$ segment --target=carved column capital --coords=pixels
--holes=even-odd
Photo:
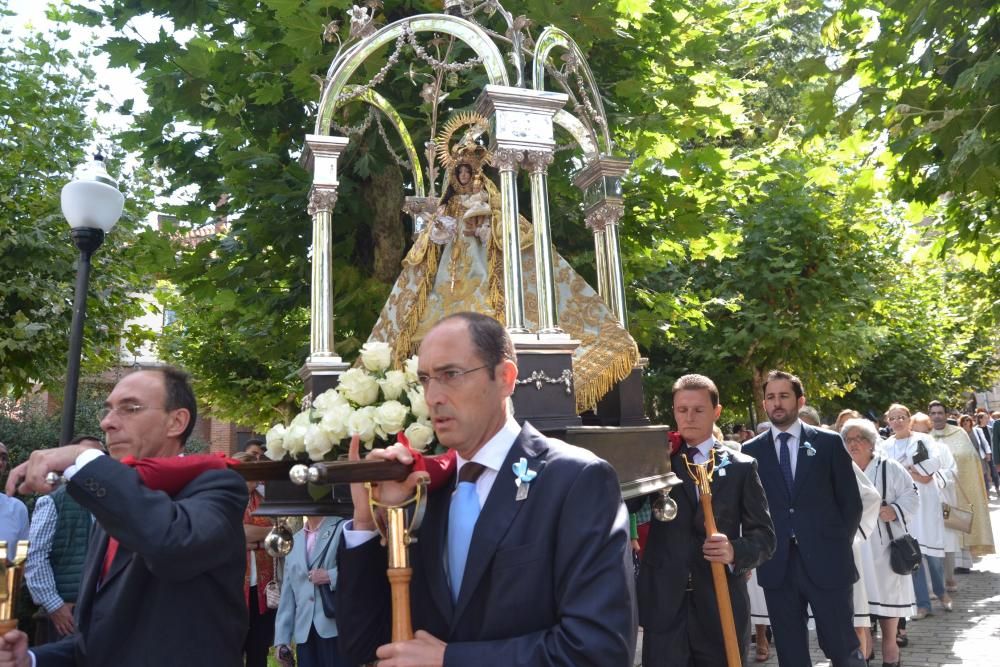
[[[526,152],[524,160],[524,167],[532,173],[544,173],[554,160],[554,155],[552,151],[531,150]]]
[[[313,216],[321,212],[332,212],[336,203],[338,196],[337,187],[318,187],[314,186],[310,191],[308,208],[307,209],[309,215]]]
[[[585,217],[585,225],[593,231],[602,231],[609,225],[616,225],[624,213],[624,208],[623,204],[618,202],[605,201],[592,209]]]
[[[507,148],[498,148],[493,151],[493,157],[492,162],[501,172],[506,171],[516,172],[520,163],[524,157],[523,151]]]

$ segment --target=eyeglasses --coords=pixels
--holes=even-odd
[[[135,404],[126,404],[115,407],[103,407],[98,413],[99,419],[102,421],[113,413],[117,413],[121,417],[126,418],[133,416],[146,409],[166,409],[164,408],[153,408],[146,406]]]
[[[465,370],[458,370],[456,369],[443,371],[439,375],[435,376],[424,374],[418,374],[418,380],[426,392],[429,387],[432,380],[437,380],[442,387],[449,388],[458,385],[464,376],[470,373],[490,367],[488,364],[476,368]]]
[[[860,444],[871,445],[868,439],[862,436],[850,436],[845,439],[846,444]]]

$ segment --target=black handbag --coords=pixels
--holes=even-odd
[[[922,559],[922,555],[919,544],[910,534],[906,533],[894,540],[889,522],[884,522],[890,542],[890,566],[893,572],[902,575],[909,575],[918,570]],[[888,505],[885,499],[887,487],[886,483],[887,465],[883,460],[882,501],[882,506]]]
[[[321,585],[316,587],[320,595],[324,613],[329,618],[336,618],[335,591],[328,586],[330,585]]]

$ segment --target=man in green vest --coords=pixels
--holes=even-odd
[[[25,581],[33,600],[44,614],[37,626],[35,645],[40,645],[74,633],[76,628],[73,618],[73,609],[79,590],[92,522],[92,515],[80,505],[62,487],[49,495],[41,495],[37,501],[32,517],[29,536],[30,546],[25,568]],[[93,436],[79,436],[69,443],[104,450],[101,440]]]

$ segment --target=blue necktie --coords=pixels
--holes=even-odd
[[[788,444],[791,434],[783,432],[778,434],[778,438],[780,446],[779,462],[779,466],[786,483],[789,493],[793,491],[793,476],[790,459],[790,453]]]
[[[481,509],[475,481],[485,469],[483,465],[468,461],[461,468],[457,487],[451,499],[448,529],[448,562],[450,583],[453,602],[457,601],[464,573],[473,531]]]

